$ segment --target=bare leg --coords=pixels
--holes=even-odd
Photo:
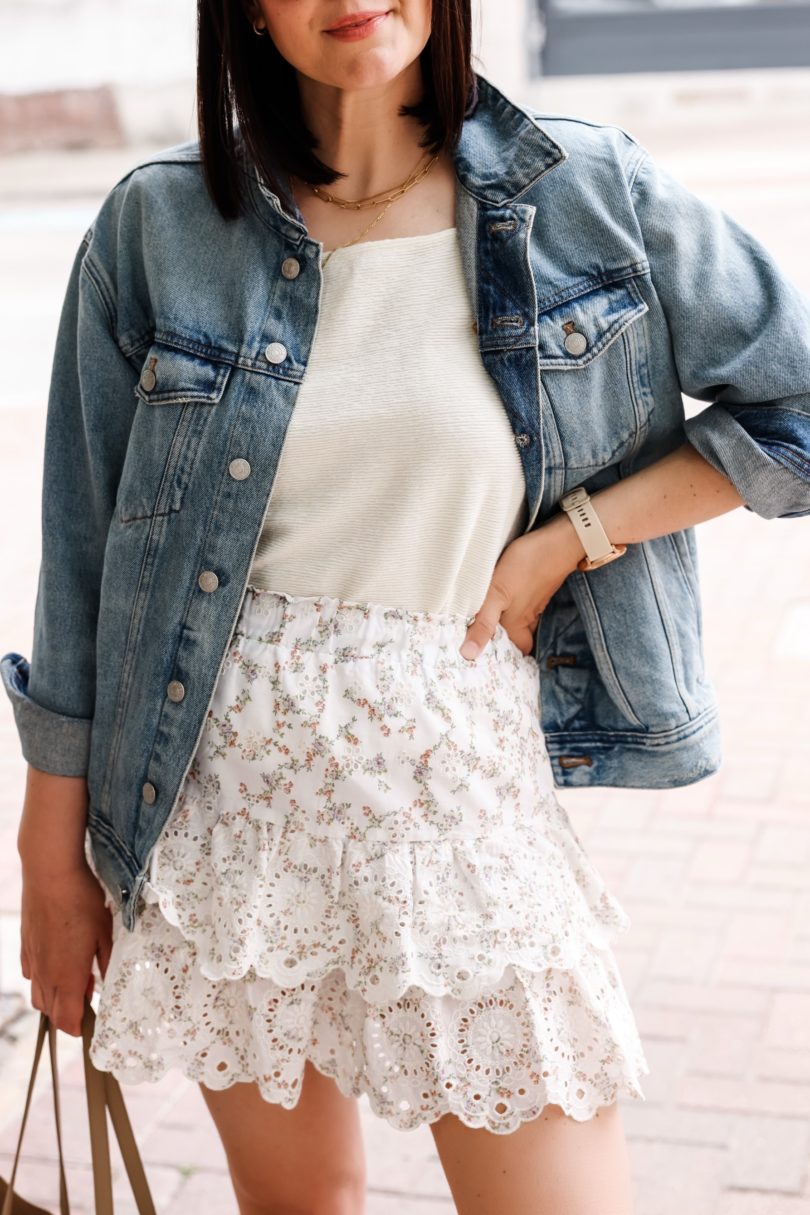
[[[332,1080],[324,1076],[307,1060],[298,1105],[291,1110],[262,1099],[256,1084],[239,1082],[223,1090],[212,1090],[200,1083],[200,1089],[222,1140],[241,1215],[363,1215],[365,1208],[366,1178],[365,1154],[356,1098],[345,1098]]]
[[[453,1115],[446,1115],[430,1126],[459,1215],[562,1215],[633,1215],[632,1182],[629,1155],[618,1106],[615,1102],[598,1110],[592,1119],[580,1122],[566,1115],[558,1105],[548,1105],[536,1119],[526,1122],[517,1131],[503,1135],[468,1127]]]

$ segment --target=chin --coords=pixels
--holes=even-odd
[[[415,63],[418,71],[418,56],[413,60],[404,60],[399,56],[395,56],[389,48],[370,48],[368,53],[358,54],[356,58],[328,80],[323,82],[342,89],[381,89],[392,83],[405,73],[413,69]]]

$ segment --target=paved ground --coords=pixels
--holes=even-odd
[[[708,660],[721,703],[726,759],[721,773],[691,788],[665,792],[598,790],[561,793],[586,846],[634,922],[616,950],[651,1065],[644,1103],[621,1100],[631,1151],[639,1215],[810,1215],[810,778],[810,526],[800,520],[765,521],[741,510],[699,528]],[[131,151],[19,158],[0,185],[0,261],[13,288],[1,298],[0,493],[7,520],[0,549],[6,577],[0,603],[0,649],[29,653],[37,560],[41,438],[55,320],[72,254],[103,192],[138,156]],[[775,121],[760,113],[758,125],[742,121],[720,136],[704,121],[682,134],[631,127],[691,187],[711,197],[767,242],[797,283],[810,293],[810,254],[806,240],[810,177],[806,118]],[[159,1083],[126,1090],[161,1215],[228,1215],[235,1210],[222,1151],[195,1085],[172,1073]],[[404,1135],[377,1121],[362,1102],[371,1184],[369,1215],[436,1215],[454,1210],[427,1127]],[[7,1015],[16,991],[28,998],[18,967],[18,876],[14,844],[24,773],[8,702],[0,711],[0,985]],[[0,1174],[8,1175],[37,1016],[25,1010],[0,1038]],[[76,1215],[91,1209],[80,1057],[76,1041],[62,1034],[68,1150]],[[53,1205],[56,1191],[45,1076],[32,1117],[20,1189],[32,1200]],[[121,1212],[132,1210],[121,1182]]]

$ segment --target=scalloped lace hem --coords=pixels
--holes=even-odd
[[[502,1116],[507,1104],[501,1098],[483,1109],[475,1094],[477,1108],[471,1109],[467,1100],[459,1100],[449,1092],[431,1104],[414,1106],[404,1099],[394,1105],[379,1095],[370,1083],[360,1077],[348,1082],[343,1068],[334,1060],[310,1054],[306,1058],[321,1074],[334,1081],[344,1097],[366,1098],[372,1112],[398,1130],[415,1130],[421,1125],[434,1123],[447,1114],[453,1114],[468,1127],[503,1134],[512,1133],[524,1123],[537,1119],[549,1103],[558,1106],[575,1121],[588,1121],[600,1109],[613,1104],[622,1093],[637,1101],[647,1100],[638,1080],[622,1077],[593,1095],[589,1101],[570,1101],[568,1085],[556,1086],[546,1083],[536,1087],[529,1101],[507,1117]],[[136,1084],[160,1081],[172,1066],[180,1070],[186,1079],[202,1083],[214,1091],[221,1091],[239,1082],[256,1083],[261,1098],[289,1110],[294,1109],[300,1097],[300,1079],[293,1094],[246,1070],[240,1073],[215,1071],[194,1060],[181,1064],[167,1064],[138,1069],[110,1067],[96,1061],[96,1066],[113,1072],[119,1082]],[[650,1073],[646,1063],[636,1062],[634,1076]],[[98,1058],[104,1059],[103,1051],[99,1047]]]
[[[127,1084],[158,1080],[172,1067],[215,1090],[240,1082],[255,1082],[263,1098],[291,1110],[299,1100],[306,1060],[335,1081],[344,1096],[366,1096],[374,1113],[399,1129],[411,1129],[452,1113],[467,1125],[507,1134],[552,1103],[580,1122],[624,1094],[645,1101],[640,1078],[650,1071],[612,950],[590,950],[570,971],[552,967],[540,971],[509,965],[490,990],[471,999],[432,995],[415,986],[396,999],[373,1004],[347,985],[344,969],[336,967],[320,979],[285,988],[250,971],[242,980],[211,982],[200,971],[194,948],[152,903],[144,911],[134,934],[118,926],[105,981],[94,971],[100,998],[91,1053],[94,1063]]]
[[[588,951],[608,949],[632,923],[588,856],[559,803],[553,803],[532,831],[514,827],[494,835],[410,840],[354,840],[345,836],[314,834],[297,826],[227,810],[208,823],[196,798],[187,799],[154,847],[142,894],[146,906],[157,904],[164,917],[194,944],[199,969],[208,981],[237,980],[251,973],[282,986],[323,979],[335,966],[343,968],[350,986],[373,1002],[398,998],[413,985],[432,995],[471,998],[497,982],[510,963],[532,970],[574,968]]]
[[[505,947],[494,956],[482,953],[476,940],[464,952],[458,951],[454,959],[444,955],[427,958],[403,952],[398,970],[385,983],[369,965],[355,964],[338,949],[298,957],[280,952],[272,954],[266,949],[241,952],[237,966],[222,965],[222,954],[216,954],[217,962],[212,964],[215,948],[210,935],[211,926],[188,923],[178,914],[171,892],[153,891],[158,905],[167,922],[178,929],[197,951],[197,965],[202,976],[212,982],[236,982],[246,978],[267,979],[281,987],[322,980],[338,967],[345,973],[348,987],[374,1002],[400,999],[411,987],[418,987],[430,996],[474,999],[500,981],[509,966],[518,966],[533,972],[549,969],[569,970],[575,968],[589,951],[607,949],[618,934],[594,934],[571,944],[565,954],[554,944],[547,948],[523,949]],[[215,938],[217,942],[226,938],[227,924],[219,923]],[[286,964],[291,960],[296,961],[294,970]],[[392,965],[390,953],[385,962]],[[356,951],[346,950],[348,956]]]

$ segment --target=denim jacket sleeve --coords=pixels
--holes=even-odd
[[[55,774],[78,776],[87,774],[94,707],[96,672],[95,633],[105,548],[134,408],[137,373],[116,343],[114,296],[107,275],[92,256],[92,230],[85,235],[73,261],[57,331],[46,418],[41,513],[41,557],[34,615],[31,663],[13,651],[0,661],[4,685],[11,701],[23,755],[33,767]]]
[[[711,404],[685,422],[686,437],[707,461],[732,481],[749,509],[766,518],[810,515],[810,299],[786,278],[767,249],[728,214],[692,193],[643,150],[631,184],[631,195],[651,269],[651,277],[667,318],[682,392]]]

